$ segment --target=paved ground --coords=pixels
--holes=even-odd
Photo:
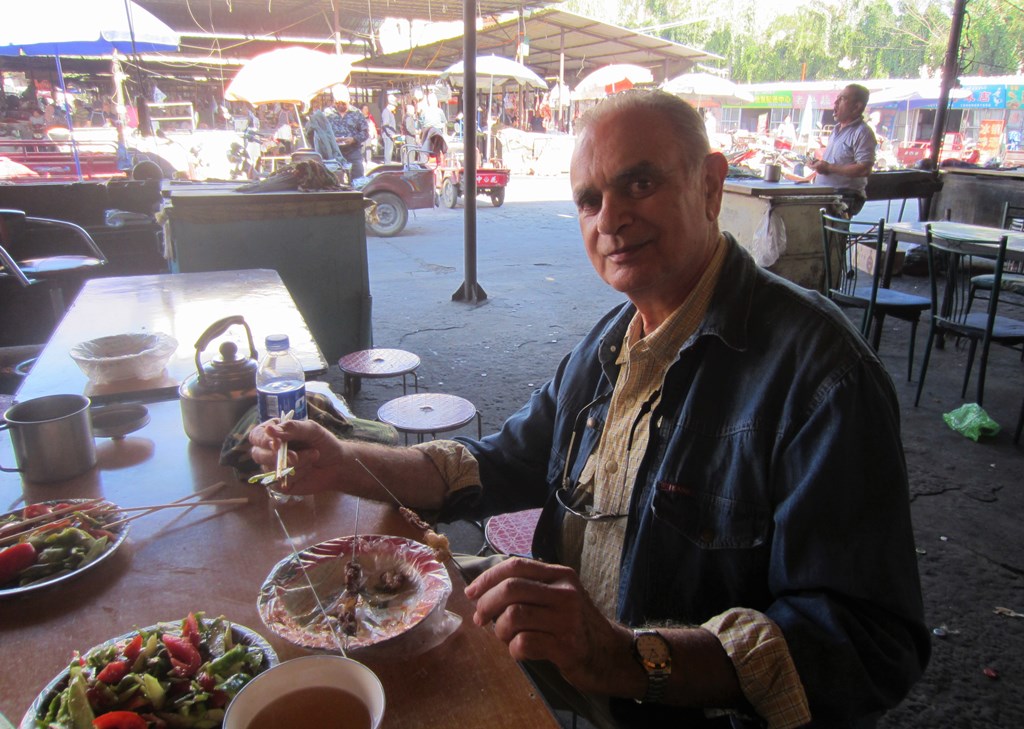
[[[1024,449],[1012,444],[1012,432],[1024,395],[1020,355],[995,347],[986,396],[986,408],[1005,431],[979,445],[953,432],[941,421],[941,414],[960,405],[959,384],[966,355],[952,346],[935,354],[920,408],[913,406],[914,384],[905,381],[908,327],[897,321],[886,326],[880,352],[896,382],[903,411],[903,430],[928,623],[945,637],[935,637],[932,664],[909,698],[881,722],[888,729],[948,727],[1017,729],[1024,726],[1024,618],[996,614],[997,606],[1024,613],[1024,533],[1019,526],[1024,512]],[[454,393],[472,400],[482,412],[485,433],[498,427],[554,369],[559,360],[600,314],[621,299],[598,279],[583,254],[566,178],[513,178],[504,207],[495,209],[481,197],[479,212],[478,278],[489,297],[478,305],[452,303],[451,296],[463,281],[462,207],[418,212],[403,235],[394,239],[371,238],[368,243],[375,345],[408,349],[422,356],[421,387],[429,391]],[[373,418],[380,403],[401,394],[401,380],[368,381],[350,404],[359,415]],[[895,285],[925,292],[926,279],[903,277]],[[462,547],[473,549],[479,537],[471,531],[455,530]],[[886,214],[884,203],[862,213],[875,219]],[[918,362],[924,343],[926,325],[918,335]]]

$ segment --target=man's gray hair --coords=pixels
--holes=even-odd
[[[632,89],[608,97],[582,115],[575,125],[577,135],[608,115],[624,111],[649,110],[662,115],[671,125],[680,152],[688,169],[694,172],[700,169],[710,150],[704,120],[693,106],[676,96],[660,90]],[[652,145],[663,145],[667,140],[652,140]]]
[[[850,91],[853,101],[865,107],[866,107],[870,97],[870,91],[865,86],[857,84],[849,84],[845,88]]]

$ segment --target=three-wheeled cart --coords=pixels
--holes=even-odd
[[[476,174],[477,195],[488,195],[494,207],[501,207],[505,198],[505,189],[508,183],[510,174],[509,169],[503,166],[502,160],[491,160],[491,165],[478,168]],[[460,159],[451,158],[453,165],[440,165],[434,170],[441,200],[446,207],[455,208],[459,198],[466,193],[463,183],[465,172]]]

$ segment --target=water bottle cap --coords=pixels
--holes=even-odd
[[[265,343],[266,349],[269,351],[283,351],[288,349],[290,345],[288,335],[282,334],[274,334],[266,336]]]

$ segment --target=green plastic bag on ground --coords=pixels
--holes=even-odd
[[[977,442],[981,436],[995,436],[1001,428],[986,412],[978,403],[968,403],[948,413],[943,414],[943,419],[951,429]]]

